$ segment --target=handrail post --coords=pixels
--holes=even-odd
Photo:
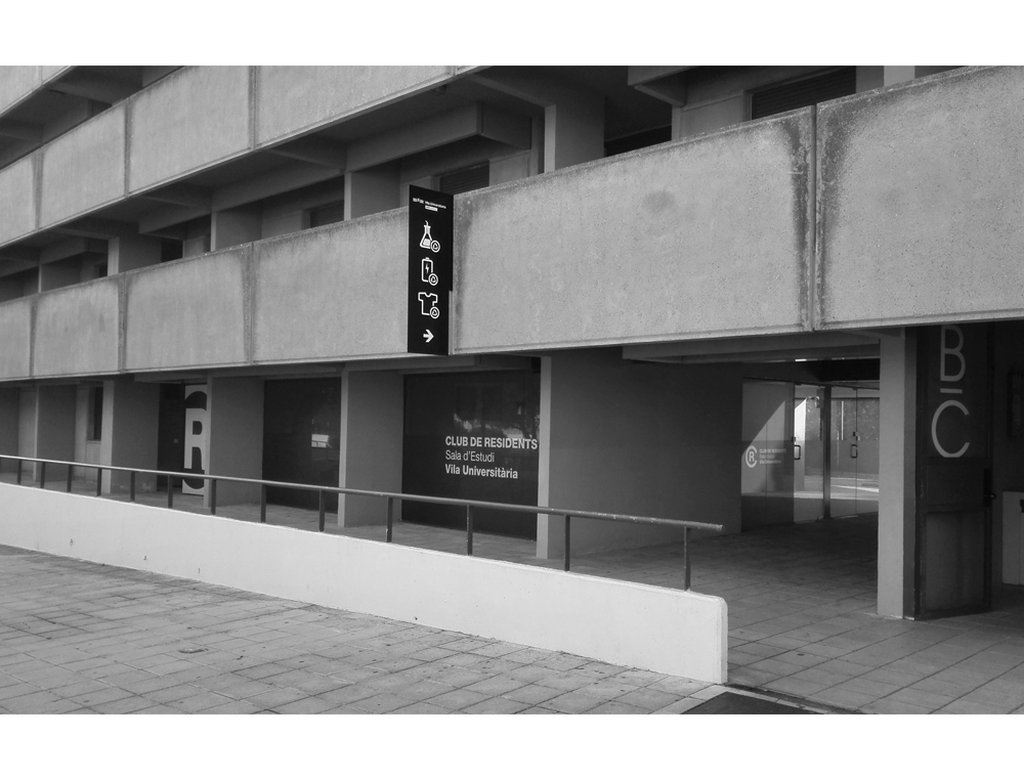
[[[167,508],[173,508],[173,478],[168,474],[167,481]]]
[[[467,504],[466,509],[467,546],[467,556],[473,556],[473,527],[472,506]]]
[[[128,473],[130,474],[129,481],[129,494],[130,502],[134,503],[136,499],[136,472],[133,470]]]
[[[72,467],[69,466],[67,469],[66,480],[66,492],[69,493],[71,492],[72,484]]]
[[[20,458],[16,460],[16,484],[21,485],[23,481],[23,462]]]
[[[216,515],[217,501],[217,481],[215,477],[210,477],[209,480],[210,506],[210,515]]]
[[[102,475],[103,471],[102,467],[97,466],[97,470],[96,481],[95,496],[100,497],[102,493]],[[69,478],[69,485],[70,483],[70,476]],[[70,466],[69,471],[70,473]]]
[[[386,542],[391,544],[393,535],[393,516],[394,500],[392,496],[387,496],[387,503],[386,528]]]
[[[325,491],[321,488],[318,492],[318,530],[322,533],[325,529]]]
[[[689,528],[684,526],[683,531],[683,556],[684,578],[684,590],[690,590],[691,575],[690,566],[689,547],[688,543],[689,539]]]
[[[260,523],[266,523],[267,495],[267,489],[266,484],[261,484],[260,509]]]
[[[568,572],[570,569],[570,528],[571,516],[567,513],[564,517],[564,571]]]
[[[43,461],[39,463],[40,468],[39,481],[39,487],[44,489],[45,485],[45,481],[46,463],[47,462]]]

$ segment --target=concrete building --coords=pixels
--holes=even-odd
[[[878,522],[878,614],[922,618],[987,609],[1000,584],[1024,582],[1021,510],[1024,487],[1024,100],[1024,70],[1012,67],[523,67],[9,67],[0,69],[0,453],[46,458],[683,518],[723,524],[729,532],[855,514]],[[449,357],[406,352],[408,186],[454,194],[454,268]],[[644,545],[672,538],[662,531],[594,522],[574,530],[574,552]],[[540,558],[561,555],[561,519],[526,516],[481,517],[481,528],[533,538]],[[336,521],[343,526],[383,523],[378,504],[351,498],[339,501]],[[408,507],[405,520],[444,525],[459,521],[443,511]],[[250,487],[223,485],[219,503],[254,501]],[[124,489],[108,472],[101,491]],[[286,492],[271,500],[303,502]]]

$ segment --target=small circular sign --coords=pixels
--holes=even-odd
[[[758,464],[758,451],[755,445],[751,445],[745,450],[744,457],[745,465],[749,468],[755,468]]]

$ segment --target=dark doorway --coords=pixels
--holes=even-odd
[[[164,383],[160,385],[158,421],[157,470],[184,472],[185,394],[185,385]],[[167,477],[161,476],[157,478],[157,488],[164,491],[167,486]],[[174,489],[181,489],[181,478],[173,478]]]
[[[339,486],[339,455],[341,390],[339,378],[321,379],[274,380],[265,382],[263,473],[266,480],[330,486]],[[267,487],[267,497],[269,502],[315,510],[318,505],[318,496],[314,491]],[[337,511],[337,494],[328,494],[326,504],[327,511]]]
[[[992,464],[991,447],[992,339],[988,325],[947,325],[919,329],[918,364],[918,488],[915,616],[924,618],[987,611],[991,603],[991,534]]]

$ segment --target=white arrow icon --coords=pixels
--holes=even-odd
[[[429,329],[425,330],[423,335],[426,343],[429,343],[434,339],[434,335]]]

